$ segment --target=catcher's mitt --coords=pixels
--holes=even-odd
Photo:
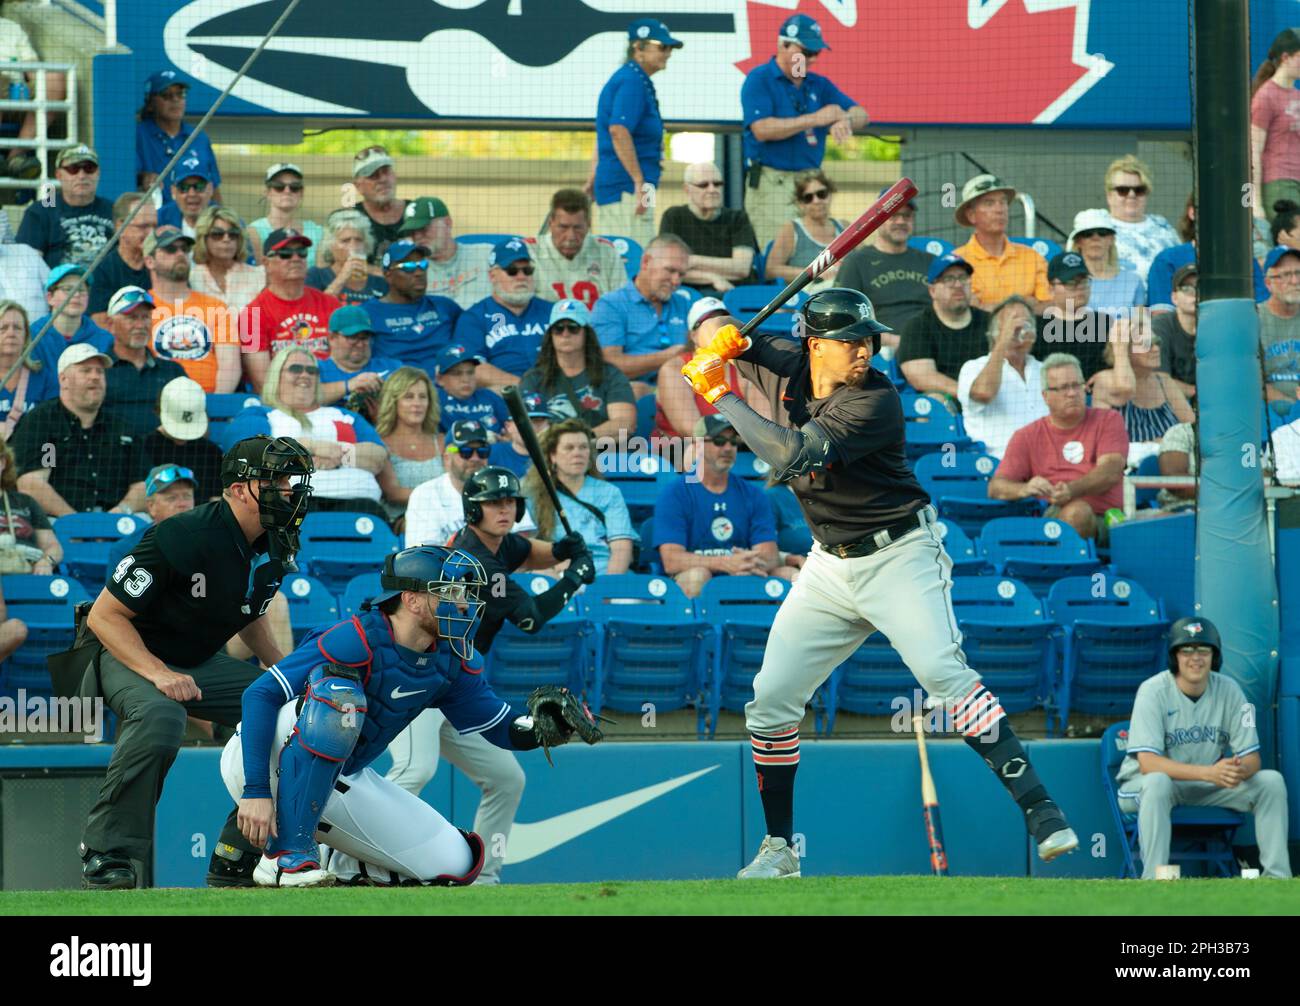
[[[536,688],[528,697],[527,704],[533,723],[534,733],[548,760],[552,764],[549,752],[550,747],[566,744],[575,733],[588,744],[594,744],[603,739],[603,733],[597,723],[597,719],[582,701],[566,688],[552,685]]]

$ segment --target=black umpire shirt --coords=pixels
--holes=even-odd
[[[222,499],[183,512],[147,529],[140,541],[109,575],[105,589],[138,616],[132,622],[149,651],[166,663],[183,668],[195,667],[214,656],[232,636],[265,613],[284,576],[280,562],[268,558],[266,534],[249,545],[228,504]]]
[[[484,598],[486,602],[482,619],[474,641],[477,650],[485,654],[489,651],[493,641],[506,619],[517,622],[516,613],[521,606],[531,602],[529,595],[510,575],[526,561],[531,551],[530,540],[513,532],[506,535],[496,553],[491,552],[474,531],[466,526],[455,537],[450,547],[466,552],[479,560],[486,572],[488,584]]]
[[[147,471],[139,445],[122,418],[112,411],[101,407],[90,429],[83,428],[79,419],[56,398],[37,404],[17,424],[11,441],[19,475],[49,467],[51,487],[76,511],[107,510],[121,502],[132,484],[144,480]]]
[[[779,424],[797,430],[813,419],[831,442],[835,460],[822,469],[815,469],[790,481],[813,537],[830,546],[857,542],[915,513],[930,501],[906,461],[904,446],[904,422],[901,401],[892,384],[879,372],[869,367],[863,387],[842,386],[824,398],[812,398],[808,356],[802,343],[789,339],[760,336],[736,362],[741,375],[761,388]]]

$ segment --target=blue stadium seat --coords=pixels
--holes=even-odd
[[[221,441],[221,430],[246,408],[257,407],[263,404],[255,394],[237,393],[207,393],[206,398],[206,410],[209,421],[209,431],[206,438],[214,442]]]
[[[380,575],[377,571],[359,574],[348,581],[339,599],[340,618],[350,618],[361,613],[361,605],[367,600],[378,595],[381,591]]]
[[[770,629],[778,608],[789,591],[791,584],[781,579],[746,576],[719,576],[706,583],[696,601],[696,610],[699,617],[713,626],[715,633],[713,644],[709,693],[709,737],[714,736],[721,708],[741,713],[746,703],[753,698],[753,679],[761,667]]]
[[[660,477],[667,465],[656,456],[637,452],[607,457],[602,460],[603,475],[608,482],[619,489],[628,508],[632,523],[638,523],[652,516],[663,481]]]
[[[914,461],[914,474],[935,503],[941,516],[960,526],[967,535],[978,536],[987,521],[997,517],[1030,515],[1038,510],[1038,500],[1004,501],[988,499],[987,486],[998,465],[998,459],[981,453],[940,451],[922,456]]]
[[[660,559],[658,549],[653,545],[654,519],[651,517],[644,520],[640,525],[638,529],[641,545],[638,564],[633,571],[655,575],[663,575],[663,569]]]
[[[1018,244],[1030,247],[1044,258],[1049,261],[1057,255],[1061,254],[1064,250],[1061,245],[1050,239],[1038,237],[1011,237],[1010,240]]]
[[[990,567],[978,550],[976,544],[958,524],[949,519],[941,518],[936,524],[936,531],[940,536],[946,552],[953,561],[953,576],[963,576],[978,575],[991,572]]]
[[[147,520],[133,515],[108,513],[73,513],[55,519],[52,528],[64,549],[63,567],[93,596],[97,596],[104,584],[108,573],[107,565],[109,552],[112,545],[149,524]]]
[[[310,576],[296,574],[285,577],[280,590],[285,597],[289,607],[289,617],[295,645],[313,629],[331,624],[340,620],[338,602],[324,583]]]
[[[1179,806],[1171,812],[1170,863],[1199,863],[1225,877],[1234,877],[1238,873],[1232,846],[1233,833],[1246,821],[1243,814],[1224,808],[1213,807]],[[1100,746],[1101,771],[1103,788],[1119,834],[1124,856],[1122,877],[1137,879],[1141,874],[1141,857],[1137,814],[1127,814],[1120,808],[1116,776],[1127,752],[1129,721],[1112,723],[1103,734]]]
[[[1111,562],[1119,575],[1134,579],[1160,600],[1164,615],[1172,620],[1194,614],[1195,557],[1195,512],[1157,518],[1122,522],[1110,529]]]
[[[600,235],[612,243],[623,259],[629,280],[635,279],[639,272],[640,264],[643,254],[643,249],[639,242],[629,237],[614,235]]]
[[[580,610],[596,625],[597,662],[590,702],[595,711],[607,707],[641,714],[644,703],[652,703],[658,712],[668,712],[696,703],[698,728],[702,737],[706,702],[703,695],[705,665],[712,633],[710,625],[696,618],[692,602],[669,577],[620,574],[601,577],[583,591]]]
[[[953,609],[963,636],[962,648],[969,664],[978,671],[1007,713],[1020,713],[1048,705],[1052,698],[1056,664],[1054,625],[1045,618],[1043,604],[1027,587],[1010,579],[984,576],[954,578],[951,592]]]
[[[590,620],[580,615],[578,598],[574,597],[557,616],[545,624],[537,633],[527,634],[507,620],[496,636],[486,659],[485,677],[499,697],[520,706],[535,688],[547,684],[565,685],[578,695],[587,690],[592,657],[594,630]],[[531,594],[538,595],[551,588],[556,581],[537,573],[513,574],[512,579]]]
[[[723,300],[729,312],[743,323],[754,316],[786,287],[784,282],[757,285],[737,286],[723,294]],[[780,336],[793,336],[795,313],[809,297],[801,291],[778,311],[758,326],[758,331],[764,334]]]
[[[1157,476],[1161,474],[1159,462],[1159,455],[1149,455],[1141,460],[1135,473],[1140,476]],[[1144,489],[1140,488],[1136,490],[1135,499],[1136,506],[1140,508],[1157,506],[1158,489]]]
[[[514,234],[498,233],[470,233],[461,235],[455,239],[460,244],[497,244],[519,236]]]
[[[956,246],[942,238],[930,236],[915,235],[909,238],[907,244],[911,248],[929,253],[938,257],[952,252]]]
[[[76,580],[67,577],[24,574],[5,574],[0,581],[8,616],[25,622],[28,632],[27,639],[4,664],[5,672],[0,690],[12,697],[20,687],[29,693],[52,694],[52,684],[45,662],[48,655],[68,649],[73,642],[75,631],[74,611],[76,604],[90,600],[90,595]]]
[[[912,673],[884,634],[876,630],[833,673],[830,725],[832,730],[836,714],[841,708],[860,715],[890,715],[896,712],[900,696],[911,703],[915,692],[921,688]]]
[[[1067,577],[1052,585],[1047,597],[1048,616],[1061,627],[1064,642],[1063,674],[1055,701],[1065,729],[1070,711],[1119,717],[1130,711],[1139,684],[1166,667],[1168,658],[1165,637],[1169,625],[1154,598],[1135,581],[1112,575]]]
[[[736,462],[731,472],[733,476],[762,483],[766,481],[771,472],[771,466],[751,452],[747,451],[739,451],[737,456]]]
[[[657,417],[657,395],[652,393],[639,398],[636,403],[636,424],[635,435],[642,440],[648,441],[653,433]]]
[[[1092,543],[1083,539],[1070,525],[1059,519],[1024,517],[1001,517],[988,521],[980,535],[980,548],[985,558],[999,574],[1024,582],[1039,596],[1045,596],[1052,585],[1061,578],[1087,575],[1101,568]]]
[[[384,522],[369,514],[341,512],[308,513],[302,525],[299,559],[306,572],[323,582],[330,591],[338,593],[345,589],[349,580],[361,573],[378,570],[387,554],[398,551],[398,539]]]
[[[909,387],[900,367],[895,354],[886,355],[882,349],[882,352],[872,357],[871,362],[872,367],[886,376],[894,386],[901,393]]]
[[[907,457],[914,463],[924,455],[938,451],[947,453],[964,451],[972,446],[972,441],[965,433],[959,417],[936,405],[935,409],[924,417],[918,416],[909,419],[905,411],[905,449]]]

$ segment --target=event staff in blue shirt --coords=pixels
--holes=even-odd
[[[195,130],[183,121],[189,87],[175,70],[163,70],[150,76],[146,82],[144,104],[139,113],[136,141],[136,167],[139,190],[144,192]],[[215,190],[214,201],[220,202],[221,176],[211,144],[206,135],[200,133],[187,153],[197,157],[202,162],[203,176],[211,180]],[[163,205],[173,201],[168,185],[161,186]]]
[[[794,14],[781,25],[775,57],[747,74],[741,93],[744,126],[744,153],[748,170],[745,206],[761,249],[774,239],[782,223],[794,215],[794,174],[822,166],[827,134],[841,144],[868,124],[867,112],[826,77],[809,71],[822,52],[830,49],[823,40],[820,24],[805,14]]]
[[[673,37],[664,23],[651,17],[634,21],[628,28],[629,42],[626,61],[609,79],[599,95],[596,118],[596,153],[587,187],[597,203],[597,223],[602,233],[630,237],[645,245],[655,234],[655,210],[654,193],[660,178],[664,129],[652,76],[665,68],[673,50],[684,44]]]

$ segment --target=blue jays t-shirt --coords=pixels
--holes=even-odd
[[[757,543],[775,541],[777,536],[772,506],[760,486],[732,475],[724,492],[716,495],[697,481],[689,481],[683,476],[673,480],[660,494],[655,506],[653,531],[655,548],[668,543],[678,544],[690,552],[707,555],[727,555],[735,548],[753,548]]]
[[[532,298],[522,315],[518,315],[489,296],[464,311],[456,325],[455,340],[465,346],[470,355],[481,355],[492,365],[510,374],[521,375],[536,364],[540,351],[542,339],[548,325],[553,304],[536,297]]]
[[[641,174],[646,182],[657,186],[660,176],[664,129],[654,86],[649,76],[633,61],[628,61],[612,75],[601,90],[598,100],[596,119],[597,149],[598,156],[594,186],[594,193],[598,206],[617,202],[622,194],[634,192],[632,180],[617,156],[609,130],[610,125],[621,125],[630,132]]]
[[[846,110],[858,104],[823,75],[808,73],[799,87],[783,74],[774,57],[747,75],[741,89],[741,100],[744,124],[743,151],[747,163],[758,162],[775,170],[794,171],[818,168],[822,163],[829,127],[824,126],[800,132],[783,140],[762,142],[754,137],[750,128],[754,122],[769,118],[793,118],[816,112],[827,105],[836,105]]]
[[[434,375],[437,353],[452,341],[453,329],[462,310],[454,301],[442,296],[427,295],[419,301],[409,304],[396,304],[373,299],[361,305],[370,317],[374,334],[371,351],[376,355],[396,358],[404,364],[422,368],[429,376]]]
[[[491,446],[488,461],[489,465],[494,466],[504,467],[514,472],[521,480],[532,465],[530,455],[517,453],[510,444],[504,441],[499,441]]]
[[[194,131],[192,126],[182,123],[179,132],[175,137],[170,137],[154,120],[145,120],[137,124],[136,151],[136,172],[159,174]],[[195,159],[216,188],[220,186],[221,178],[214,152],[207,136],[201,132],[186,154],[185,165]],[[161,186],[163,205],[173,202],[169,184]]]
[[[321,384],[348,380],[363,373],[377,373],[381,379],[385,379],[394,371],[402,366],[401,361],[385,357],[379,357],[372,355],[369,361],[358,371],[345,371],[331,358],[318,362],[320,368],[319,379]]]
[[[440,409],[440,428],[444,433],[450,431],[452,425],[463,420],[474,420],[483,424],[485,428],[494,433],[502,434],[506,423],[510,418],[508,409],[502,397],[489,389],[480,388],[464,399],[455,398],[439,386],[438,393]]]

